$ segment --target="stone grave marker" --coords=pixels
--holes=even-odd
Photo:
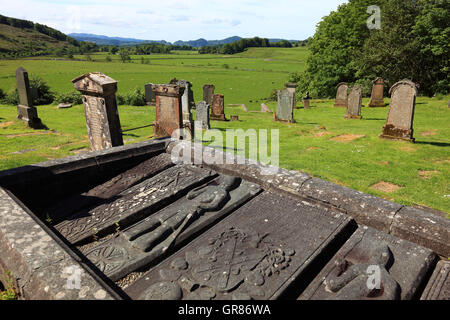
[[[347,97],[348,91],[348,84],[344,82],[343,83],[339,83],[337,86],[337,92],[334,106],[337,107],[347,107],[347,103],[348,95]]]
[[[380,138],[409,141],[410,142],[414,142],[413,133],[413,123],[416,97],[418,94],[418,85],[409,80],[405,79],[398,82],[390,88],[391,100],[387,120]]]
[[[261,106],[261,112],[267,112],[272,113],[272,112],[268,106],[266,104],[262,103]]]
[[[38,114],[37,110],[33,105],[33,101],[32,94],[29,83],[28,72],[24,68],[20,67],[16,71],[16,75],[17,87],[19,98],[19,103],[17,107],[17,118],[22,120],[27,123],[30,128],[39,129],[44,128],[44,127],[40,118],[38,118]]]
[[[294,123],[295,121],[293,117],[293,103],[294,95],[290,92],[287,90],[278,90],[278,100],[276,112],[275,116],[275,120],[278,121],[289,122]]]
[[[69,241],[74,244],[85,242],[96,237],[102,237],[115,229],[119,226],[121,229],[125,228],[149,215],[190,189],[195,188],[214,176],[215,172],[189,165],[179,165],[170,168],[151,178],[122,192],[118,195],[116,200],[102,204],[99,206],[78,212],[68,218],[54,227]]]
[[[310,109],[310,102],[312,98],[309,96],[309,92],[306,92],[306,96],[303,99],[304,105],[304,109]]]
[[[213,103],[213,98],[215,87],[214,85],[210,84],[205,84],[203,87],[203,101],[204,101],[211,106]]]
[[[347,112],[345,116],[345,118],[350,119],[360,119],[362,118],[361,114],[362,94],[362,90],[361,86],[357,85],[350,88],[349,91],[348,99]]]
[[[227,121],[227,120],[224,113],[224,95],[220,94],[215,94],[213,95],[210,119],[212,120],[221,121]]]
[[[297,109],[296,93],[296,89],[297,89],[298,85],[297,83],[289,82],[285,84],[286,90],[290,92],[293,96],[293,109]]]
[[[312,206],[305,204],[287,196],[267,191],[256,197],[164,261],[152,269],[124,290],[132,299],[153,300],[191,300],[195,299],[208,300],[212,299],[223,300],[265,300],[278,299],[292,283],[295,279],[305,277],[307,267],[316,261],[321,250],[329,249],[341,235],[351,232],[351,219],[344,214],[336,212],[324,212]]]
[[[373,81],[373,85],[372,90],[370,101],[368,106],[371,107],[385,107],[384,98],[384,80],[379,77]]]
[[[175,131],[183,128],[183,118],[181,97],[185,89],[175,84],[160,84],[152,86],[156,97],[156,120],[154,124],[154,134],[156,138],[172,136]]]
[[[438,262],[437,266],[422,295],[421,300],[450,300],[450,261],[443,260]]]
[[[381,232],[369,227],[361,226],[342,247],[301,295],[299,300],[394,300],[398,299],[407,300],[415,298],[418,289],[426,278],[427,274],[435,263],[437,256],[430,250],[412,243]],[[380,276],[377,280],[374,276]],[[372,284],[369,288],[368,283]]]
[[[239,116],[235,115],[231,115],[230,117],[231,121],[238,121],[239,120]]]
[[[209,130],[210,128],[210,106],[204,101],[202,101],[197,104],[196,109],[196,122],[200,122],[200,128],[203,130]]]
[[[117,81],[99,72],[95,72],[82,75],[72,80],[75,89],[81,92],[83,96],[83,101],[88,132],[90,142],[91,150],[95,151],[123,145],[123,141],[121,128],[117,106],[116,98],[115,94],[117,90]]]
[[[228,176],[220,176],[215,179],[196,189],[192,190],[184,197],[120,233],[119,235],[89,249],[84,255],[112,280],[116,281],[130,273],[142,268],[150,264],[168,253],[173,252],[179,245],[188,240],[194,235],[228,214],[258,193],[260,189],[258,185],[244,181],[240,178]],[[104,252],[128,252],[123,255],[105,255]]]
[[[146,104],[148,105],[155,106],[156,104],[156,99],[155,94],[152,89],[154,84],[150,83],[149,83],[145,85],[145,96]]]

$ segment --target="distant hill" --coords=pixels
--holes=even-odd
[[[72,33],[68,35],[79,41],[88,41],[96,43],[98,45],[110,45],[123,46],[140,44],[147,43],[151,43],[172,44],[178,46],[189,46],[197,48],[208,46],[212,46],[228,44],[242,39],[241,37],[237,36],[230,37],[222,40],[208,40],[201,38],[197,40],[185,41],[180,40],[173,43],[168,42],[164,40],[145,40],[130,38],[111,37],[100,35],[81,33]],[[282,41],[284,39],[269,39],[269,42],[273,43]],[[297,40],[288,40],[294,42]]]

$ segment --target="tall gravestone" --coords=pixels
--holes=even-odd
[[[123,141],[121,128],[117,106],[116,98],[115,94],[117,90],[117,81],[99,72],[85,74],[72,80],[75,89],[82,93],[87,127],[92,152],[95,151],[123,145]]]
[[[193,97],[192,88],[191,90],[192,85],[189,81],[183,80],[178,80],[171,84],[176,84],[183,88],[184,88],[183,94],[181,98],[182,108],[183,119],[183,123],[184,127],[189,128],[192,132],[194,124],[192,116],[191,109],[193,106]]]
[[[362,119],[361,114],[362,94],[362,90],[361,86],[357,85],[358,86],[351,87],[349,90],[348,101],[347,112],[345,116],[345,118],[350,119]]]
[[[349,88],[347,83],[343,82],[344,83],[339,83],[337,87],[337,91],[336,98],[334,106],[337,107],[347,107],[348,99],[348,95],[347,97],[348,92],[348,88]]]
[[[185,89],[175,84],[160,84],[153,87],[156,98],[156,119],[154,129],[154,133],[156,138],[172,136],[175,130],[183,128],[183,121],[181,97]]]
[[[149,83],[145,85],[145,94],[146,104],[154,106],[156,103],[155,99],[155,95],[152,89],[153,85],[152,83]]]
[[[212,101],[214,93],[215,87],[214,85],[210,84],[205,84],[203,87],[203,102],[204,100],[207,104],[212,105]]]
[[[212,99],[212,103],[210,119],[212,120],[221,121],[226,121],[224,110],[224,95],[220,94],[214,94]]]
[[[209,130],[210,128],[210,106],[204,101],[200,101],[196,106],[196,122],[200,129],[205,130]]]
[[[293,108],[296,109],[297,109],[296,93],[296,89],[297,89],[298,85],[297,83],[289,82],[285,84],[286,88],[286,90],[290,92],[293,96]]]
[[[384,99],[384,80],[379,77],[373,81],[373,85],[372,89],[371,98],[368,106],[371,107],[383,107],[385,106]]]
[[[33,106],[32,97],[32,91],[29,84],[28,72],[24,68],[20,67],[16,70],[16,75],[17,87],[19,98],[19,104],[17,107],[17,111],[18,113],[17,118],[22,120],[27,123],[30,128],[39,129],[44,127],[41,120],[38,116],[37,109]]]
[[[293,103],[294,95],[290,92],[287,90],[279,90],[277,94],[278,96],[278,100],[277,107],[275,115],[275,120],[278,121],[289,122],[293,123],[295,122],[293,116]]]
[[[403,140],[411,142],[416,141],[413,137],[413,125],[415,106],[415,101],[418,94],[418,85],[407,79],[405,79],[398,82],[392,86],[389,92],[391,96],[391,101],[387,120],[380,138],[399,140]]]

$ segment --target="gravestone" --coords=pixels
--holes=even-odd
[[[260,191],[259,186],[231,176],[221,176],[198,188],[192,190],[184,197],[120,233],[119,235],[91,248],[84,255],[112,280],[116,281],[130,273],[142,268],[174,250],[193,236],[230,213],[235,209],[254,196]],[[127,253],[121,256],[103,254],[106,252]]]
[[[289,122],[294,123],[295,121],[293,117],[293,104],[294,96],[290,91],[286,90],[278,90],[278,99],[276,112],[275,116],[275,120],[278,121]]]
[[[410,142],[414,142],[413,133],[413,125],[415,106],[416,97],[418,94],[418,85],[409,80],[405,79],[394,84],[390,89],[391,99],[387,120],[380,138],[409,141]]]
[[[183,118],[181,97],[185,89],[175,84],[160,84],[152,86],[156,97],[156,120],[154,124],[154,134],[156,138],[166,137],[171,136],[177,130],[181,130],[183,127]]]
[[[156,100],[155,95],[152,89],[153,88],[153,84],[151,83],[149,83],[145,85],[145,96],[146,104],[148,105],[155,106],[156,104]]]
[[[437,266],[422,295],[421,300],[450,300],[450,261],[445,261],[443,260],[438,262]]]
[[[204,101],[202,101],[197,104],[196,109],[196,122],[200,122],[200,128],[203,130],[209,130],[210,128],[210,106]]]
[[[303,300],[410,300],[416,297],[419,288],[426,279],[428,273],[432,268],[436,260],[437,256],[430,250],[415,244],[378,231],[372,228],[361,226],[341,248],[332,259],[316,277],[298,299]]]
[[[289,82],[285,84],[286,90],[290,92],[293,96],[293,109],[297,109],[296,92],[296,88],[297,90],[298,84],[296,83]]]
[[[203,87],[203,102],[204,100],[207,104],[211,106],[213,103],[213,98],[215,87],[214,85],[210,84],[205,84]]]
[[[116,98],[115,94],[117,90],[117,81],[99,72],[95,72],[82,75],[72,80],[75,89],[81,92],[83,96],[83,101],[88,132],[90,142],[91,150],[95,151],[123,145],[123,141],[121,128],[117,106]]]
[[[384,99],[384,80],[379,77],[373,81],[373,85],[372,89],[371,98],[368,106],[371,107],[383,107],[385,106]]]
[[[238,121],[239,120],[239,116],[235,115],[231,115],[230,117],[231,121]]]
[[[191,132],[194,130],[194,125],[191,110],[194,104],[193,98],[192,85],[189,81],[183,80],[178,80],[175,78],[170,81],[170,84],[177,85],[184,89],[183,93],[181,97],[182,112],[183,122],[183,126]]]
[[[309,96],[309,92],[306,92],[306,96],[303,99],[304,105],[304,109],[310,109],[310,102],[312,98]]]
[[[82,243],[96,237],[102,237],[118,227],[125,228],[151,214],[165,205],[172,199],[176,198],[186,190],[197,187],[215,175],[213,171],[188,165],[178,165],[163,171],[157,175],[120,193],[115,200],[100,205],[94,208],[83,210],[74,214],[61,223],[54,226],[67,240],[74,244]]]
[[[124,290],[132,299],[153,300],[191,300],[195,299],[208,300],[212,299],[223,300],[267,300],[278,299],[293,283],[295,279],[301,279],[308,274],[308,267],[317,261],[320,251],[328,249],[334,245],[339,237],[351,230],[351,219],[344,214],[336,212],[324,212],[313,206],[306,204],[282,194],[266,191],[254,198],[223,220],[145,274]]]
[[[266,104],[262,103],[261,106],[261,112],[267,112],[272,113],[272,111],[270,110]]]
[[[28,72],[24,68],[20,67],[16,70],[16,75],[17,87],[19,98],[19,103],[17,107],[17,118],[22,120],[27,123],[28,127],[35,129],[39,129],[44,128],[41,120],[38,116],[37,109],[33,105],[33,100],[32,91],[29,84]]]
[[[351,87],[349,90],[348,101],[347,112],[345,116],[345,118],[350,119],[362,119],[361,114],[362,94],[362,90],[361,86],[357,85],[358,86]]]
[[[224,95],[220,94],[214,94],[212,99],[212,103],[210,119],[212,120],[221,121],[227,121],[225,117],[224,110]]]
[[[344,82],[343,83],[339,83],[337,86],[337,92],[334,107],[347,107],[348,98],[347,93],[348,95],[348,84]]]

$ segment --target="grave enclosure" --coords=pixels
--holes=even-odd
[[[262,175],[264,166],[253,163],[215,164],[210,158],[231,156],[225,153],[186,141],[162,139],[123,146],[0,172],[0,266],[13,271],[22,299],[203,299],[259,299],[449,299],[448,264],[438,258],[450,256],[449,231],[449,220],[425,211],[401,205],[311,177],[305,173],[280,169],[268,175]],[[365,286],[368,266],[377,266],[381,273],[381,289],[368,290]],[[67,268],[79,268],[81,276],[81,289],[67,289]],[[200,154],[207,158],[202,165],[192,164]],[[183,151],[190,162],[180,162]]]

